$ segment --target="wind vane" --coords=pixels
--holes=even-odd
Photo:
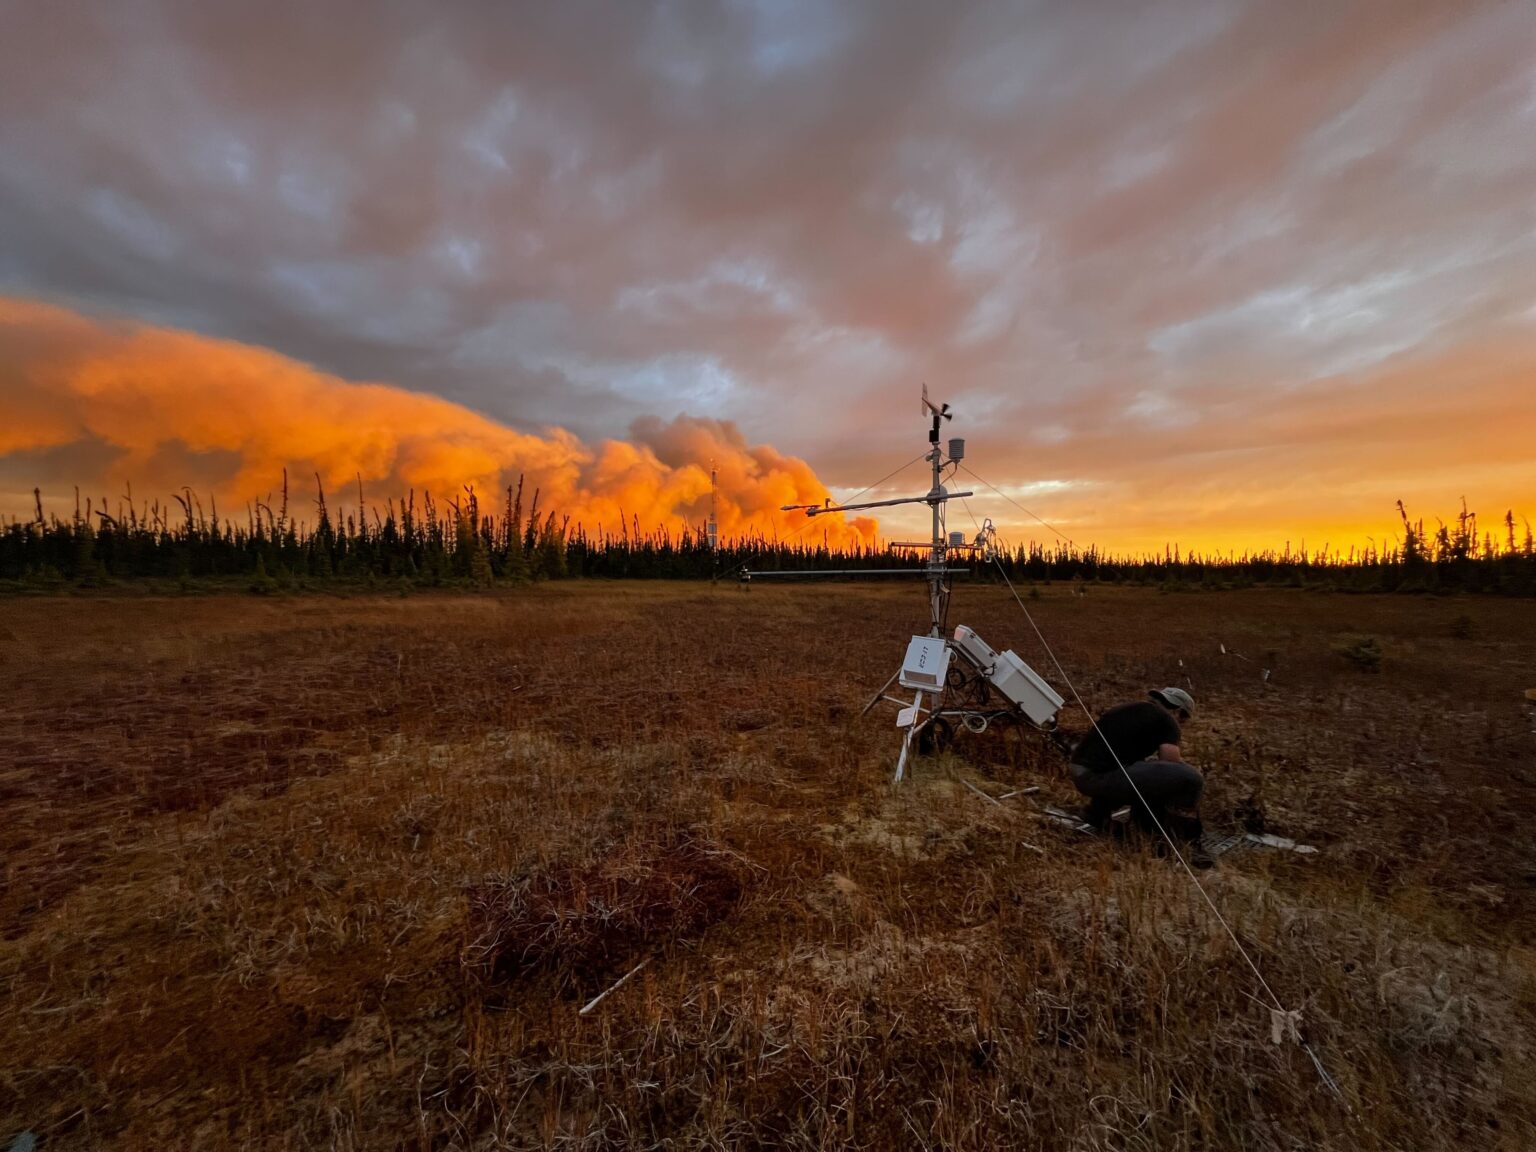
[[[924,384],[921,411],[930,421],[926,459],[931,468],[931,487],[924,495],[846,504],[786,505],[783,511],[804,511],[808,517],[910,504],[928,504],[932,514],[931,540],[896,542],[893,546],[927,552],[922,568],[821,571],[743,572],[742,580],[815,575],[913,575],[925,578],[929,596],[929,632],[911,637],[901,664],[864,708],[863,716],[884,700],[899,707],[896,723],[904,734],[893,780],[901,782],[914,740],[936,746],[956,733],[956,725],[977,734],[994,724],[1028,725],[1045,732],[1053,730],[1064,699],[1012,651],[997,652],[965,624],[947,629],[952,576],[970,572],[966,567],[950,567],[951,553],[992,559],[996,551],[996,534],[990,519],[985,520],[974,539],[967,541],[964,531],[946,532],[947,502],[973,495],[971,491],[949,492],[942,482],[958,468],[965,455],[965,440],[953,437],[941,446],[941,426],[954,417],[948,404],[934,405]],[[911,701],[889,694],[893,684],[914,692]]]

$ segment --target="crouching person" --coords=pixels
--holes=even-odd
[[[1103,713],[1072,754],[1071,775],[1076,788],[1091,801],[1083,817],[1097,827],[1103,827],[1113,812],[1129,805],[1138,823],[1151,831],[1159,823],[1169,834],[1197,845],[1201,834],[1198,810],[1205,779],[1198,769],[1184,761],[1181,752],[1181,723],[1189,723],[1195,709],[1192,697],[1182,689],[1171,687],[1149,691],[1150,701],[1125,703]]]

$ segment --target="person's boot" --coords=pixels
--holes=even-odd
[[[1171,810],[1163,815],[1164,825],[1172,838],[1185,843],[1197,843],[1203,838],[1203,824],[1197,815]]]
[[[1097,832],[1103,832],[1109,824],[1114,811],[1114,806],[1108,802],[1101,799],[1092,799],[1086,804],[1069,810],[1081,821],[1092,826]]]
[[[1172,811],[1166,815],[1168,832],[1184,846],[1187,860],[1194,868],[1207,869],[1215,865],[1215,859],[1206,850],[1203,843],[1204,835],[1202,822],[1197,814]]]
[[[1155,822],[1150,814],[1137,813],[1144,821],[1143,826],[1156,835],[1156,829],[1159,824],[1167,838],[1192,867],[1203,870],[1214,866],[1215,860],[1203,847],[1203,824],[1196,814],[1164,809],[1157,813]],[[1157,836],[1157,851],[1161,854],[1165,853],[1168,847],[1162,836]]]

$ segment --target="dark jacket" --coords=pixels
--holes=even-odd
[[[1079,743],[1071,761],[1095,772],[1113,771],[1119,765],[1127,765],[1156,757],[1162,744],[1178,745],[1181,740],[1181,730],[1177,721],[1166,709],[1150,700],[1124,704],[1111,709],[1098,718],[1095,729],[1089,731]]]

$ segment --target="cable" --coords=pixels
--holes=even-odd
[[[862,496],[884,484],[914,464],[927,458],[930,452],[925,452],[907,462],[842,502],[846,504],[854,502]],[[786,547],[802,532],[814,522],[814,517],[807,516],[804,523],[781,542],[775,541],[777,547]],[[743,561],[719,576],[713,578],[717,580],[725,579],[746,567],[750,561]]]
[[[1261,972],[1204,888],[1191,866],[1158,817],[1156,810],[1147,801],[1110,742],[1100,729],[1092,711],[1087,707],[1002,567],[999,563],[998,569],[1011,593],[1020,607],[1041,645],[1078,705],[1089,717],[1091,726],[1100,737],[1142,805],[1202,896],[1226,931],[1278,1011],[1285,1012],[1284,1005],[1270,987]]]
[[[1296,1019],[1286,1008],[1200,881],[1197,875],[1158,816],[1156,811],[1147,801],[1111,743],[1102,733],[1092,711],[1088,708],[1011,581],[999,558],[994,556],[996,567],[1047,655],[1078,705],[1088,716],[1093,730],[1097,733],[1132,789],[1143,808],[1151,817],[1157,829],[1224,930],[1272,1003],[1273,1011],[1290,1020]],[[1343,1102],[1342,1092],[1308,1042],[1297,1034],[1297,1041],[1312,1060],[1322,1082],[1336,1098]]]
[[[1074,543],[1071,538],[1067,536],[1054,526],[989,482],[976,474],[969,468],[962,463],[958,466],[973,479],[982,484],[1048,529],[1054,533],[1069,545]]]

